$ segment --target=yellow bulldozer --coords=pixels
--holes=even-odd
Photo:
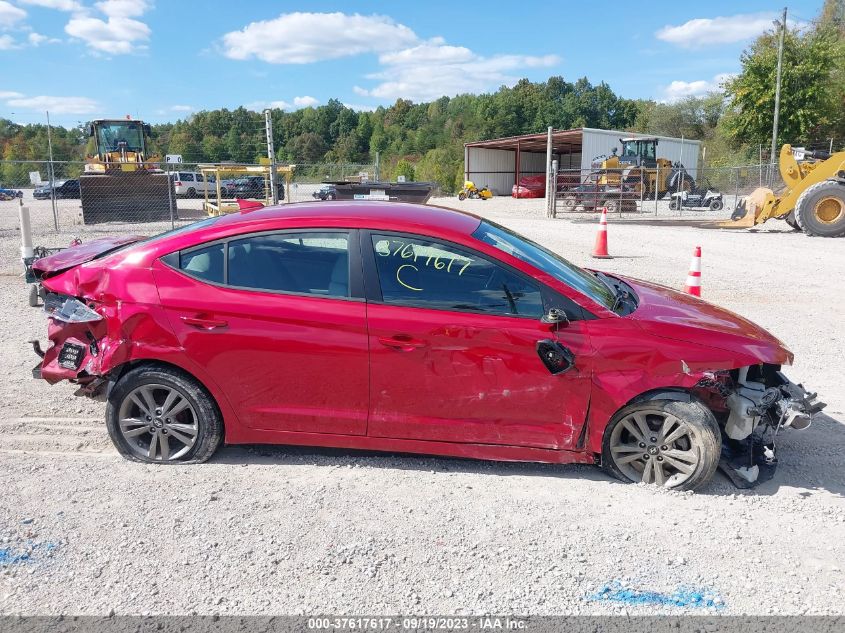
[[[731,220],[720,225],[728,227],[751,227],[762,223],[771,218],[783,219],[792,227],[812,236],[834,237],[845,236],[845,151],[830,153],[822,151],[805,151],[786,144],[781,149],[779,157],[779,170],[786,187],[779,195],[767,188],[758,188],[738,203]]]
[[[668,193],[683,191],[691,191],[695,189],[695,180],[678,161],[674,163],[669,159],[657,157],[658,138],[625,138],[620,139],[621,153],[617,156],[615,148],[612,155],[601,160],[594,160],[593,168],[598,172],[597,182],[600,187],[617,188],[624,187],[639,194],[641,189],[643,197],[648,198],[656,193],[661,197]]]
[[[111,221],[143,222],[170,219],[175,210],[175,197],[172,182],[168,175],[159,168],[158,157],[150,156],[147,149],[147,140],[150,134],[150,126],[139,120],[127,119],[94,120],[88,125],[89,141],[84,173],[79,177],[81,202],[84,224],[90,224]]]

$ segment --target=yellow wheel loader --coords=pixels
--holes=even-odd
[[[172,181],[157,165],[158,157],[147,155],[147,139],[150,133],[150,126],[141,121],[128,119],[96,120],[89,125],[89,151],[84,172],[80,177],[80,195],[84,224],[91,224],[110,221],[142,222],[171,219],[171,207],[175,216],[175,198]]]
[[[612,155],[601,160],[595,158],[593,165],[597,172],[599,187],[619,188],[623,185],[638,193],[642,187],[643,197],[652,197],[656,191],[661,198],[668,193],[683,191],[691,191],[695,189],[695,181],[680,163],[657,157],[658,138],[621,138],[621,154],[617,155],[615,147]]]
[[[845,236],[845,151],[831,154],[821,151],[807,152],[793,148],[787,144],[781,148],[779,159],[779,170],[786,186],[783,192],[777,195],[769,188],[758,188],[738,203],[730,221],[720,224],[726,227],[751,227],[762,223],[771,218],[783,219],[794,228],[812,236],[835,237]]]

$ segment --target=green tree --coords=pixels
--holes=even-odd
[[[295,162],[306,163],[314,163],[320,161],[323,157],[327,150],[327,144],[319,134],[312,132],[307,132],[294,137],[289,143],[287,149]]]
[[[842,51],[835,29],[824,25],[804,32],[790,30],[786,33],[783,53],[780,113],[777,144],[813,141],[828,134],[841,116],[842,103],[840,94],[830,78],[843,62]],[[752,145],[765,144],[770,140],[772,131],[776,78],[778,33],[770,32],[759,37],[741,56],[742,73],[726,83],[726,91],[731,101],[725,124],[728,132],[735,143]]]
[[[406,159],[402,159],[398,161],[394,171],[395,176],[404,176],[407,181],[414,181],[415,177],[415,172],[414,165]]]

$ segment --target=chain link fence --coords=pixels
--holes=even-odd
[[[36,236],[50,231],[66,233],[130,233],[151,234],[197,220],[208,215],[238,209],[236,199],[255,200],[267,204],[273,203],[268,165],[226,163],[214,166],[195,164],[165,165],[136,165],[134,171],[86,174],[84,162],[1,160],[0,165],[0,209],[11,209],[22,201],[29,208],[33,232]],[[375,179],[378,171],[375,164],[304,164],[291,167],[279,166],[276,176],[277,195],[280,203],[317,200],[323,183]]]
[[[153,170],[139,170],[112,175],[86,175],[84,162],[17,161],[1,160],[0,165],[0,212],[16,213],[14,207],[22,201],[30,210],[33,234],[43,242],[50,242],[50,233],[80,235],[127,233],[152,234],[203,218],[215,212],[236,210],[235,198],[272,202],[267,165],[223,163],[216,171],[209,171],[210,165],[184,164]],[[693,173],[658,170],[653,180],[647,170],[624,170],[600,172],[593,170],[559,170],[554,178],[556,185],[551,207],[557,218],[591,215],[606,205],[610,213],[622,216],[648,214],[664,217],[729,218],[739,199],[762,185],[778,191],[784,187],[775,166],[765,164],[728,167],[703,166]],[[319,200],[325,183],[379,179],[378,164],[329,164],[280,166],[277,175],[277,190],[280,203]],[[542,197],[545,191],[535,192],[536,197]]]
[[[559,170],[550,178],[549,183],[556,183],[553,197],[550,203],[551,215],[563,217],[594,213],[606,207],[610,213],[622,216],[648,214],[667,217],[688,217],[692,215],[717,218],[729,217],[740,200],[758,187],[769,187],[778,193],[784,186],[776,166],[763,164],[726,167],[703,166],[691,173],[676,168],[600,170],[590,169],[586,170],[570,169]]]

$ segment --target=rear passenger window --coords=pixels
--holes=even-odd
[[[193,182],[194,180],[194,175],[191,173],[180,173],[180,180],[184,181]]]
[[[331,297],[349,297],[348,233],[332,232],[303,232],[260,235],[228,242],[228,285],[245,288]]]
[[[202,174],[195,174],[196,180],[198,182],[203,182],[204,180]]]
[[[224,245],[220,243],[208,247],[182,252],[179,257],[179,268],[186,273],[194,277],[207,281],[223,283],[224,279]]]

